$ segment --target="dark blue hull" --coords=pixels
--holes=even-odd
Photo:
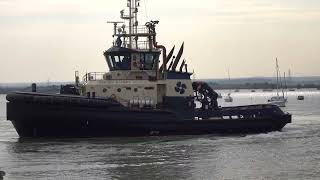
[[[20,137],[93,137],[116,136],[139,136],[162,135],[188,135],[205,134],[238,133],[257,133],[281,130],[286,124],[291,122],[291,115],[282,113],[275,114],[271,116],[264,116],[256,117],[256,116],[236,118],[232,118],[231,112],[236,112],[240,109],[220,109],[224,116],[230,114],[230,118],[214,117],[199,120],[191,119],[179,119],[175,113],[167,110],[155,110],[149,109],[139,110],[125,109],[120,107],[116,108],[101,106],[74,105],[62,102],[59,104],[46,101],[40,102],[20,100],[18,101],[12,100],[7,103],[7,117],[13,124]]]

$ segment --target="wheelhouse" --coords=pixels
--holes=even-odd
[[[160,51],[142,51],[121,47],[112,47],[104,53],[110,71],[125,70],[157,70],[157,64],[159,61]]]

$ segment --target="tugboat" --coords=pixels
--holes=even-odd
[[[284,113],[278,106],[267,104],[221,108],[217,102],[218,94],[205,82],[191,80],[186,60],[180,61],[183,53],[184,43],[175,57],[173,56],[174,48],[167,54],[165,46],[158,44],[156,26],[160,21],[151,21],[140,27],[137,18],[139,0],[127,0],[129,12],[127,16],[123,10],[120,17],[128,23],[118,22],[111,22],[114,26],[114,41],[112,47],[103,53],[110,71],[106,73],[95,72],[86,74],[80,83],[79,73],[75,73],[75,84],[62,86],[59,94],[48,94],[35,92],[37,87],[33,84],[33,92],[14,92],[7,95],[7,119],[11,121],[20,137],[94,137],[117,136],[185,135],[232,133],[257,133],[281,130],[287,123],[291,123],[291,114]]]

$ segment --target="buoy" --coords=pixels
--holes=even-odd
[[[36,83],[32,83],[31,87],[32,91],[32,92],[36,92],[37,87]]]
[[[304,100],[304,96],[298,96],[297,100]]]

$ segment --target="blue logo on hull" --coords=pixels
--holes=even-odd
[[[187,89],[187,86],[183,83],[179,82],[176,84],[175,91],[181,94],[184,94],[186,89]]]

